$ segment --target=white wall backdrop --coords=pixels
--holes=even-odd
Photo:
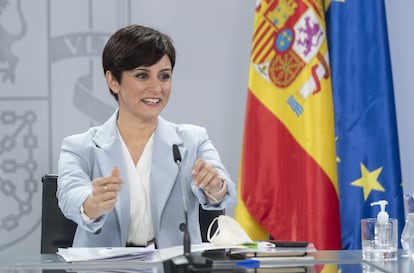
[[[233,178],[237,181],[242,140],[249,58],[256,0],[176,0],[172,1],[162,0],[0,0],[0,206],[0,253],[31,253],[40,251],[41,178],[44,174],[56,172],[56,164],[62,138],[100,123],[110,115],[115,107],[115,103],[106,88],[100,63],[101,51],[106,40],[113,31],[129,23],[138,23],[148,25],[167,33],[174,39],[178,56],[174,77],[172,98],[163,116],[177,122],[194,123],[207,127],[209,134]],[[408,29],[413,26],[409,12],[414,6],[411,0],[387,1],[392,58],[399,126],[401,158],[406,191],[414,192],[414,171],[411,167],[412,157],[410,106],[414,96],[410,89],[410,66],[414,61],[414,54],[410,50],[413,40]]]
[[[414,158],[414,123],[413,119],[414,99],[414,89],[413,85],[414,73],[414,53],[413,49],[414,37],[411,30],[414,26],[414,22],[410,11],[414,10],[414,1],[410,0],[397,0],[399,1],[386,0],[389,37],[390,44],[395,96],[396,101],[397,117],[399,136],[400,156],[401,162],[404,192],[414,194],[414,170],[413,166]]]

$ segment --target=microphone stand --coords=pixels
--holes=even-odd
[[[184,210],[184,218],[185,222],[179,225],[179,229],[184,233],[183,238],[183,246],[184,254],[170,259],[164,262],[164,273],[182,273],[205,272],[212,273],[212,265],[213,261],[205,257],[201,256],[201,254],[197,255],[193,255],[191,252],[191,241],[189,232],[188,227],[188,212],[186,198],[184,191],[184,180],[182,176],[181,161],[181,155],[177,145],[175,143],[172,147],[173,151],[174,160],[178,167],[179,177],[181,188],[183,200]]]

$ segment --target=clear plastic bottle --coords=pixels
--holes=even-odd
[[[385,206],[389,203],[385,200],[381,200],[376,202],[371,203],[371,206],[376,205],[380,205],[381,209],[377,216],[377,221],[375,224],[375,245],[379,248],[386,248],[392,245],[392,228],[393,228],[392,224],[389,220],[389,216],[385,209]]]
[[[405,196],[404,194],[405,221],[405,225],[403,231],[401,235],[401,241],[402,247],[407,253],[412,258],[414,258],[414,199],[412,195],[406,194]]]
[[[402,248],[408,252],[413,258],[414,256],[414,213],[408,213],[406,219],[404,228],[401,236],[401,240]]]
[[[377,218],[362,219],[362,223],[366,223],[362,228],[366,238],[363,238],[363,259],[370,260],[398,260],[398,219],[390,218],[385,208],[388,203],[386,200],[379,200],[379,201],[371,203],[371,206],[378,205],[380,206],[380,211],[377,215]]]

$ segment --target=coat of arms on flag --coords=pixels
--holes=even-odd
[[[321,50],[326,34],[322,23],[319,16],[321,11],[315,5],[307,4],[303,1],[282,0],[278,1],[269,2],[264,1],[258,8],[263,10],[263,15],[254,34],[254,43],[252,55],[252,62],[256,70],[262,77],[276,86],[278,90],[286,92],[295,81],[300,73],[307,73],[309,76],[309,80],[304,82],[300,81],[303,85],[298,89],[293,88],[290,90],[299,90],[288,97],[287,101],[295,113],[299,116],[303,111],[303,104],[310,94],[314,94],[320,91],[320,79],[329,75],[327,61],[327,54],[322,53]],[[312,65],[312,61],[316,55],[318,62]],[[310,63],[310,72],[306,71]]]

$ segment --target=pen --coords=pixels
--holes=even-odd
[[[260,268],[260,261],[255,259],[247,259],[242,261],[236,262],[236,266],[238,267],[249,268],[249,269]]]

